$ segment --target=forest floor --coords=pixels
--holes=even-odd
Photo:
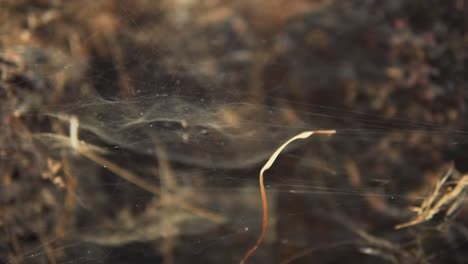
[[[464,202],[468,165],[468,86],[468,4],[463,0],[374,1],[370,0],[262,0],[252,1],[196,0],[130,1],[0,0],[0,263],[238,263],[260,234],[262,223],[262,207],[257,175],[268,157],[288,139],[305,130],[336,129],[336,135],[317,135],[291,144],[264,175],[269,205],[267,237],[247,263],[467,263],[468,215]]]

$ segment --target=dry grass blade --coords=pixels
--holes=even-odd
[[[303,132],[293,137],[288,140],[277,149],[275,151],[270,157],[264,165],[260,171],[259,176],[259,181],[261,196],[263,213],[262,222],[262,229],[260,234],[255,245],[250,249],[246,253],[240,263],[243,264],[253,255],[263,241],[268,227],[268,208],[266,192],[264,184],[264,174],[273,164],[281,152],[291,143],[299,139],[305,139],[309,137],[314,134],[322,134],[331,135],[337,132],[334,130],[319,130],[315,131],[309,131]]]
[[[449,207],[445,214],[449,216],[458,208],[463,201],[464,194],[468,183],[468,175],[461,176],[454,187],[448,187],[444,191],[442,187],[446,184],[447,180],[455,171],[453,163],[452,163],[449,168],[436,185],[430,196],[429,196],[422,202],[420,207],[413,209],[418,214],[413,219],[404,223],[395,226],[395,229],[400,229],[419,224],[432,219],[435,215]]]

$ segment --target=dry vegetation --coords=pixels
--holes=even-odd
[[[128,1],[0,0],[0,263],[239,263],[243,259],[250,263],[466,263],[468,234],[465,198],[467,182],[467,115],[468,4],[463,0],[371,1],[298,0],[250,1],[199,0]],[[296,142],[281,152],[301,131],[320,131],[336,129],[332,137],[316,136]],[[259,170],[261,191],[260,197],[257,180]]]

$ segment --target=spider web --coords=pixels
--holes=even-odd
[[[420,63],[416,53],[432,51],[426,32],[414,24],[398,31],[399,12],[410,17],[416,7],[396,1],[392,4],[376,4],[371,1],[351,1],[348,5],[331,1],[294,1],[294,5],[255,3],[199,3],[194,1],[130,2],[104,1],[34,7],[32,13],[39,21],[35,34],[63,50],[25,46],[4,50],[1,62],[9,62],[4,75],[21,70],[24,78],[10,82],[16,87],[32,86],[14,91],[15,99],[2,105],[2,112],[23,117],[28,125],[36,153],[37,171],[46,171],[47,181],[61,178],[69,189],[53,192],[60,204],[72,199],[72,205],[59,207],[71,220],[63,233],[42,237],[39,245],[14,253],[9,263],[23,263],[55,260],[76,263],[202,263],[238,262],[255,240],[261,229],[261,207],[257,178],[260,167],[280,145],[299,132],[320,129],[336,129],[338,134],[294,143],[283,152],[265,177],[270,209],[270,223],[266,239],[252,261],[275,263],[292,260],[321,263],[327,260],[357,262],[363,255],[371,262],[409,263],[433,258],[436,264],[445,256],[462,259],[463,238],[467,237],[462,217],[447,230],[426,235],[422,229],[394,231],[394,226],[405,222],[413,216],[406,206],[420,202],[440,176],[440,169],[450,160],[461,159],[454,165],[464,167],[465,124],[462,117],[464,106],[462,87],[436,77],[435,68],[449,75],[437,60]],[[70,127],[73,119],[80,123],[76,135],[87,151],[77,148]],[[436,231],[439,223],[435,218],[427,227]],[[5,139],[5,146],[15,148],[16,144]],[[77,181],[74,189],[69,187],[71,178]],[[52,169],[54,162],[62,164],[59,170]],[[51,37],[48,31],[57,31],[57,36]]]

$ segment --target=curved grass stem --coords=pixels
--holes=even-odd
[[[299,134],[291,138],[281,145],[270,157],[264,165],[260,171],[259,176],[259,181],[261,197],[263,213],[262,216],[262,229],[260,234],[254,246],[248,250],[240,262],[240,264],[244,264],[256,251],[263,241],[267,231],[268,225],[268,206],[266,192],[264,182],[264,174],[273,164],[282,151],[291,143],[299,139],[305,139],[309,137],[314,134],[320,134],[331,135],[337,132],[334,130],[317,130],[315,131],[306,131]]]

